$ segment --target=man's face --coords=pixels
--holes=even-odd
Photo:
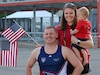
[[[44,32],[43,37],[45,42],[48,43],[54,43],[56,41],[57,35],[56,31],[52,28],[48,28],[50,29],[45,29]]]

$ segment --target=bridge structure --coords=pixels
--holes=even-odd
[[[97,39],[98,37],[98,48],[100,48],[100,0],[21,0],[23,1],[19,0],[21,1],[9,2],[1,2],[0,5],[0,13],[4,14],[5,17],[7,14],[7,13],[11,13],[17,11],[31,10],[35,11],[36,10],[48,10],[52,12],[53,14],[54,12],[54,11],[62,9],[64,4],[67,2],[72,2],[78,7],[85,6],[89,8],[97,8],[97,14],[98,12],[97,16],[98,24],[97,22],[98,26],[97,29],[98,27],[98,32],[97,37],[98,35]],[[6,21],[5,19],[5,25],[7,25]],[[6,19],[6,17],[4,18]]]

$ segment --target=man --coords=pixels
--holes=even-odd
[[[81,63],[77,58],[72,51],[73,50],[71,50],[68,48],[57,44],[57,40],[56,40],[58,36],[58,34],[56,32],[55,27],[51,26],[47,27],[46,27],[44,31],[43,36],[45,43],[45,45],[34,49],[31,54],[31,56],[30,56],[26,66],[26,75],[32,75],[32,68],[36,62],[37,61],[38,61],[40,70],[40,75],[67,75],[66,71],[61,71],[66,61],[67,62],[69,61],[75,68],[72,74],[73,75],[80,75],[81,71],[82,73],[83,67]]]

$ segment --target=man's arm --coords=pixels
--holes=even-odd
[[[74,69],[73,73],[70,75],[80,75],[83,69],[83,65],[81,63],[75,55],[71,49],[67,48],[62,48],[64,49],[63,52],[64,58],[67,60],[73,65]]]
[[[34,65],[36,61],[38,50],[36,49],[34,49],[31,54],[26,65],[26,75],[32,75],[32,68]]]
[[[94,45],[93,40],[91,34],[89,40],[85,41],[80,41],[80,45],[79,43],[78,45],[84,48],[90,49],[88,48],[93,48]],[[71,41],[73,44],[77,44],[78,40],[75,36],[73,36],[71,37]]]

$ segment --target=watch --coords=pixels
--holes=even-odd
[[[79,40],[77,40],[77,44],[79,45],[81,41]]]

